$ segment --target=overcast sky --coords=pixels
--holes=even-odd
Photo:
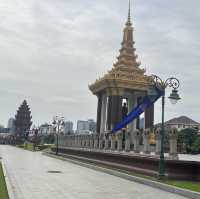
[[[96,118],[96,107],[97,101],[88,88],[88,84],[92,83],[111,68],[116,59],[122,38],[122,32],[127,16],[128,0],[4,0],[0,0],[0,123],[6,125],[8,118],[14,116],[19,105],[26,99],[32,111],[33,121],[36,125],[46,122],[51,122],[53,116],[58,114],[63,116],[68,120],[76,121],[78,119]],[[135,30],[134,35],[138,55],[143,67],[147,69],[147,74],[156,74],[164,78],[172,76],[179,77],[181,84],[180,93],[182,100],[175,106],[170,104],[167,99],[166,114],[166,120],[181,115],[187,115],[200,123],[199,89],[200,83],[200,0],[170,0],[166,1],[156,0],[135,0],[131,7]],[[160,122],[160,101],[158,101],[156,106],[155,121]]]

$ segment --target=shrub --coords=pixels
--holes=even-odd
[[[198,135],[197,139],[193,142],[191,149],[192,147],[192,153],[198,154],[199,152],[200,154],[200,138]]]
[[[195,148],[192,148],[193,143],[194,143],[197,138],[197,130],[189,128],[185,129],[184,129],[179,132],[178,139],[178,144],[184,144],[186,148],[186,152],[189,153],[193,153],[193,149]]]

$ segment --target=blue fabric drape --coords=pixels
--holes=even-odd
[[[131,122],[137,118],[148,108],[152,106],[164,93],[164,92],[159,89],[156,87],[155,86],[156,95],[152,95],[146,96],[144,97],[142,103],[137,106],[138,107],[133,108],[133,109],[127,116],[112,129],[112,133],[115,133],[121,129],[125,127]]]

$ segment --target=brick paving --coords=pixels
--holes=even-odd
[[[116,177],[111,175],[73,164],[72,163],[44,156],[39,152],[32,152],[10,146],[0,145],[0,156],[3,157],[3,161],[7,174],[8,179],[12,187],[12,189],[16,199],[103,199],[168,199],[184,199],[184,197],[147,186]],[[48,173],[48,171],[59,171],[62,173]]]

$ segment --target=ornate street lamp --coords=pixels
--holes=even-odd
[[[169,98],[172,104],[176,104],[178,100],[180,100],[181,99],[178,93],[178,91],[177,89],[179,88],[180,84],[178,79],[173,77],[169,78],[168,79],[164,81],[159,77],[155,75],[152,75],[154,84],[158,89],[162,91],[163,95],[162,96],[162,115],[161,132],[161,148],[159,164],[159,178],[162,179],[164,178],[165,174],[165,170],[164,153],[164,138],[165,134],[164,123],[164,118],[165,94],[165,90],[168,86],[169,87],[173,89],[171,94],[170,94]]]
[[[58,155],[58,137],[60,133],[61,128],[64,124],[64,117],[55,116],[53,119],[53,123],[52,124],[54,125],[56,137],[56,155]]]

